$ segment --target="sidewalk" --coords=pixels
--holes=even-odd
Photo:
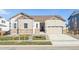
[[[53,45],[0,45],[0,47],[47,47],[45,46],[51,47]]]
[[[53,46],[51,45],[0,45],[0,50],[52,50]]]

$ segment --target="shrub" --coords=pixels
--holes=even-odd
[[[46,40],[46,37],[44,36],[33,36],[33,40]]]
[[[0,37],[0,40],[12,40],[12,37]]]

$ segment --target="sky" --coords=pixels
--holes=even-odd
[[[58,15],[62,17],[66,20],[67,20],[70,15],[71,15],[74,10],[75,12],[75,9],[0,9],[0,16],[4,17],[6,20],[9,20],[11,17],[16,15],[17,14],[22,12],[28,15]]]

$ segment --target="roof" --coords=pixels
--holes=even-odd
[[[55,15],[45,15],[47,16],[44,15],[40,16],[42,15],[36,16],[30,16],[24,13],[20,13],[10,18],[11,19],[21,14],[22,15],[29,17],[29,18],[34,20],[37,21],[44,22],[44,21],[49,19],[53,17],[59,18],[63,21],[65,21],[61,16]]]
[[[31,17],[30,16],[26,14],[21,12],[21,13],[18,14],[10,18],[11,19],[19,15],[23,15],[29,17],[31,19],[33,18]]]
[[[30,16],[36,21],[44,22],[44,21],[49,19],[53,17],[59,18],[63,21],[66,21],[60,16],[54,15],[50,15],[44,16],[45,15],[41,16]]]
[[[73,16],[77,14],[79,14],[79,10],[76,10],[72,12],[74,13],[70,14]]]
[[[79,15],[79,10],[77,10],[73,11],[73,12],[68,19],[68,20],[72,17],[78,15]]]

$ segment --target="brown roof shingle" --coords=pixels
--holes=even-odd
[[[63,21],[65,21],[61,16],[57,16],[53,15],[55,16],[47,15],[49,16],[30,16],[36,21],[44,22],[45,20],[49,20],[53,18],[59,18]]]
[[[36,20],[34,21],[44,22],[45,20],[49,20],[53,18],[58,18],[62,20],[62,21],[66,21],[60,16],[56,15],[48,15],[44,16],[46,15],[40,16],[42,15],[38,16],[30,16],[24,13],[20,13],[12,17],[13,18],[21,14],[22,15],[29,17],[31,19]],[[11,19],[11,18],[10,17],[10,19]]]

